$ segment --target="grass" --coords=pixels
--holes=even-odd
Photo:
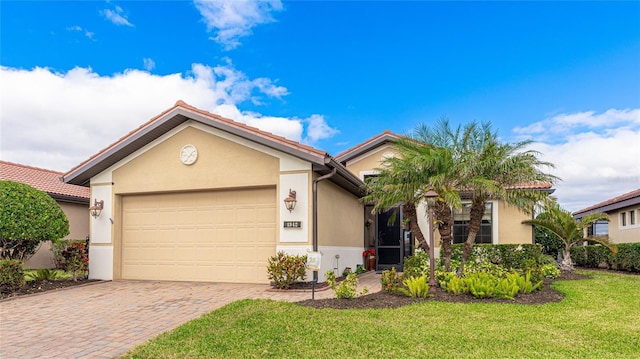
[[[640,276],[599,272],[587,272],[593,279],[585,280],[556,282],[553,287],[567,295],[562,302],[531,306],[510,304],[472,304],[428,302],[395,309],[369,310],[318,310],[288,303],[265,300],[242,300],[218,309],[158,337],[126,354],[125,358],[435,358],[638,358],[640,351]]]

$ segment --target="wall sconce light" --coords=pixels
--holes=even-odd
[[[288,211],[289,209],[289,212],[292,212],[295,208],[297,202],[296,197],[296,191],[294,191],[290,189],[289,191],[289,195],[288,197],[284,199],[285,206]]]
[[[104,205],[104,201],[102,200],[98,201],[97,199],[94,199],[94,205],[90,207],[89,206],[90,215],[94,218],[98,218],[100,215],[103,209]]]

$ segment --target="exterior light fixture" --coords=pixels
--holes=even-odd
[[[296,197],[296,191],[290,189],[289,191],[289,195],[288,197],[284,199],[285,206],[288,211],[289,209],[289,212],[292,212],[295,208],[297,202]]]
[[[102,200],[98,201],[97,199],[94,199],[94,205],[90,207],[89,206],[90,215],[94,218],[98,218],[100,215],[103,209],[104,205],[104,201]]]

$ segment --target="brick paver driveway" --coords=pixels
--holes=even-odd
[[[201,315],[238,299],[251,298],[265,298],[279,300],[296,301],[310,298],[311,293],[268,292],[268,286],[262,285],[179,282],[132,281],[114,281],[57,291],[0,302],[0,358],[113,358],[154,337]],[[371,272],[361,277],[361,284],[368,286],[370,291],[379,291],[379,276]],[[316,292],[316,298],[332,297],[333,291]]]

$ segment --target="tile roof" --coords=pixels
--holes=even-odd
[[[384,132],[369,139],[351,148],[344,151],[336,156],[335,157],[340,163],[358,156],[362,153],[379,146],[391,140],[401,138],[401,136],[386,129]]]
[[[0,180],[9,180],[27,184],[35,188],[46,192],[51,195],[58,195],[88,199],[90,198],[90,189],[86,187],[78,186],[65,183],[60,180],[63,174],[60,172],[23,165],[4,161],[0,161]]]
[[[99,157],[149,127],[169,113],[179,108],[185,109],[203,116],[209,121],[221,123],[228,125],[234,128],[252,133],[262,138],[277,142],[284,145],[320,158],[324,158],[328,154],[325,152],[275,134],[229,119],[223,117],[195,107],[188,104],[179,99],[174,106],[155,116],[140,126],[120,138],[116,141],[65,173],[65,177],[98,157]]]
[[[573,212],[574,216],[582,217],[582,215],[587,214],[593,212],[606,212],[633,205],[640,204],[640,189],[637,189],[618,196],[596,204],[586,208]]]

